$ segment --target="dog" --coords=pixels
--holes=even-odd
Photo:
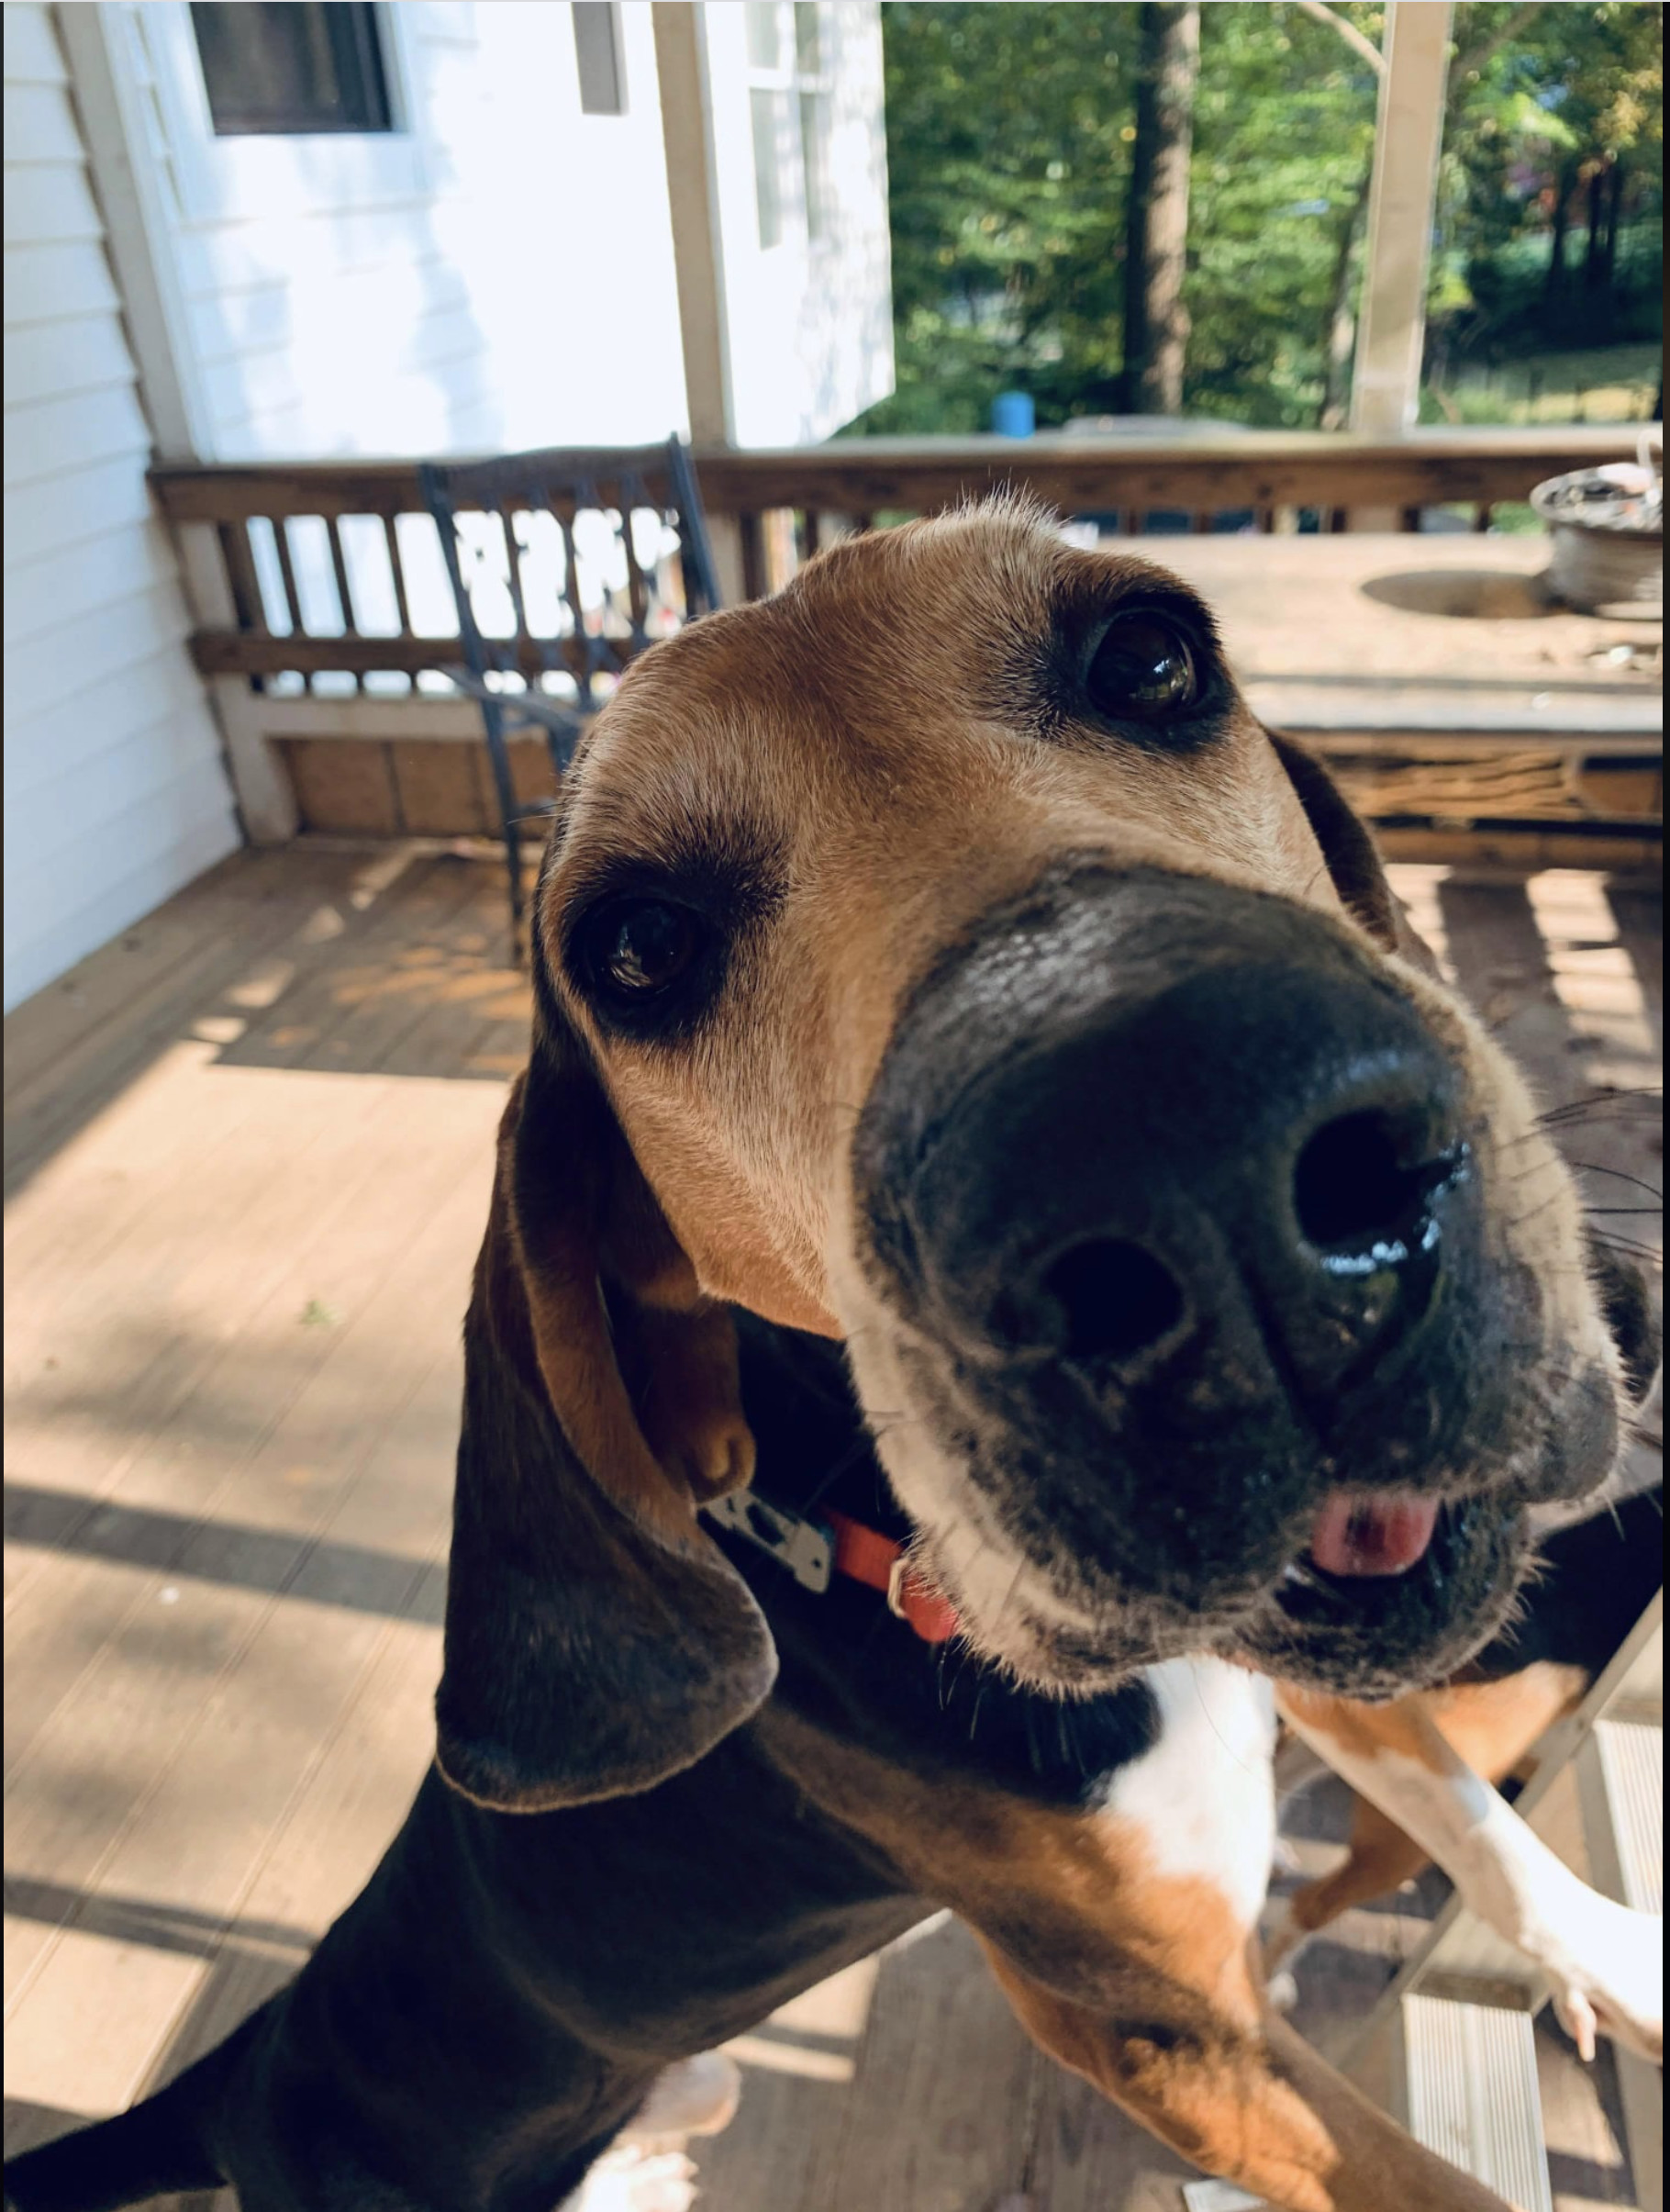
[[[1026,2028],[1186,2157],[1296,2212],[1476,2212],[1497,2200],[1418,2145],[1308,2049],[1264,2004],[1254,1935],[1271,1860],[1275,1707],[1399,1816],[1497,1915],[1507,1865],[1516,1935],[1610,2031],[1653,2041],[1655,1927],[1550,1874],[1509,1810],[1404,1720],[1403,1693],[1452,1676],[1508,1619],[1547,1516],[1605,1496],[1648,1329],[1639,1287],[1598,1246],[1518,1076],[1411,939],[1362,826],[1313,760],[1263,728],[1236,690],[1206,607],[1160,567],[1065,545],[1041,512],[1002,501],[830,548],[774,599],[702,620],[636,661],[567,771],[536,894],[533,1051],[503,1116],[494,1198],[471,1301],[435,1763],[383,1863],[296,1979],[208,2056],[136,2108],[16,2161],[6,2188],[18,2212],[70,2212],[228,2180],[250,2212],[543,2212],[574,2188],[666,2073],[941,1907],[969,1922]]]

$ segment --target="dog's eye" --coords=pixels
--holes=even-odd
[[[1192,705],[1199,690],[1195,662],[1188,642],[1175,624],[1153,611],[1135,610],[1115,617],[1103,633],[1086,670],[1086,686],[1091,704],[1110,720],[1156,721]]]
[[[594,938],[596,967],[601,980],[619,995],[640,1001],[666,989],[688,968],[699,946],[697,920],[686,909],[647,899],[615,907],[601,920]]]

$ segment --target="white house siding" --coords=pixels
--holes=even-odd
[[[710,0],[704,12],[715,200],[721,243],[729,438],[740,446],[787,446],[822,440],[895,388],[881,25],[878,0],[818,0],[817,19],[829,116],[823,170],[826,205],[823,236],[809,236],[796,83],[792,80],[778,106],[781,237],[775,244],[762,246],[750,92],[769,80],[749,62],[748,7],[729,0]],[[796,9],[777,0],[779,56],[793,80]]]
[[[7,1011],[232,849],[239,841],[217,732],[184,642],[190,627],[167,537],[150,513],[145,482],[150,442],[51,11],[31,0],[8,0],[4,11],[5,198],[5,924],[4,1000]]]
[[[117,0],[105,12],[130,150],[143,140],[159,185],[147,222],[160,281],[172,291],[197,458],[222,462],[640,441],[685,427],[685,389],[650,8],[640,0],[618,10],[627,97],[622,116],[583,115],[571,10],[565,0],[404,0],[382,13],[402,132],[346,138],[216,140],[209,130],[185,0]]]

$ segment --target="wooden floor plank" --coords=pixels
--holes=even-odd
[[[6,1628],[11,1655],[6,1725],[8,1774],[61,1697],[135,1603],[129,1574],[110,1564],[117,1542],[126,1540],[139,1568],[173,1569],[194,1525],[206,1518],[265,1520],[269,1508],[258,1489],[250,1501],[244,1471],[366,1306],[393,1276],[404,1282],[413,1246],[411,1222],[426,1220],[460,1186],[483,1185],[487,1116],[472,1114],[447,1143],[432,1128],[430,1143],[362,1178],[320,1234],[298,1237],[258,1306],[239,1317],[230,1340],[181,1334],[182,1386],[176,1400],[128,1440],[110,1417],[105,1449],[128,1447],[105,1484],[83,1491],[50,1480],[74,1469],[22,1455],[6,1488],[7,1547],[35,1577],[11,1598]],[[448,1268],[436,1271],[451,1290],[452,1304],[443,1308],[442,1332],[455,1336],[461,1291]],[[141,1534],[146,1514],[157,1519],[155,1538],[121,1537],[124,1525]],[[284,1470],[290,1486],[312,1478],[299,1464]],[[48,1437],[53,1411],[50,1400],[38,1415]],[[318,1326],[305,1325],[312,1304],[318,1306]],[[37,1541],[28,1551],[17,1540],[33,1533]]]
[[[53,1710],[50,1731],[15,1768],[6,1790],[7,1864],[22,1873],[85,1885],[150,1825],[150,1807],[170,1802],[173,1777],[209,1712],[235,1701],[248,1733],[269,1732],[314,1677],[335,1668],[377,1629],[374,1617],[343,1614],[324,1636],[305,1617],[309,1581],[332,1566],[313,1557],[322,1537],[353,1547],[363,1512],[378,1547],[395,1541],[402,1514],[416,1518],[415,1566],[420,1564],[445,1501],[451,1429],[443,1430],[429,1494],[397,1466],[392,1492],[375,1481],[383,1433],[427,1371],[457,1338],[457,1286],[435,1262],[460,1244],[486,1204],[486,1174],[464,1179],[411,1243],[407,1268],[382,1286],[225,1497],[237,1522],[227,1530],[212,1520],[193,1535],[174,1570],[147,1572],[155,1604],[135,1608],[125,1628]],[[187,1786],[203,1792],[206,1807],[185,1842],[164,1845],[183,1860],[248,1827],[245,1790],[283,1771],[283,1760],[263,1758],[254,1773],[217,1786],[213,1779],[217,1737],[186,1762]],[[252,1518],[292,1539],[293,1562],[279,1594],[250,1586],[238,1558]],[[8,1949],[8,2004],[50,1956],[51,1932],[39,1921]],[[237,1677],[252,1668],[261,1675],[238,1693]],[[284,1651],[283,1664],[265,1665],[274,1646]],[[306,1481],[284,1480],[297,1468]]]
[[[344,850],[295,849],[240,852],[223,861],[160,908],[87,956],[8,1016],[4,1098],[8,1110],[43,1085],[61,1091],[78,1050],[117,1021],[130,1029],[149,993],[166,988],[199,997],[202,975],[217,961],[247,957],[256,914],[265,907],[290,908],[352,879],[359,861]]]
[[[72,1130],[81,1127],[113,1100],[139,1071],[181,1033],[192,1012],[217,1018],[223,990],[251,965],[281,945],[306,947],[317,921],[336,913],[347,855],[312,856],[298,883],[258,905],[249,928],[228,926],[209,934],[200,955],[133,997],[119,1020],[98,1023],[6,1110],[5,1185],[7,1196],[19,1190]],[[316,865],[326,871],[322,886],[311,871]]]

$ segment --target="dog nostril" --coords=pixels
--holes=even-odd
[[[1302,1149],[1295,1169],[1294,1198],[1299,1226],[1309,1244],[1323,1249],[1362,1248],[1390,1241],[1409,1231],[1438,1181],[1429,1162],[1408,1167],[1401,1162],[1396,1131],[1382,1114],[1366,1112],[1343,1116],[1318,1130]]]
[[[1184,1316],[1185,1305],[1180,1287],[1167,1269],[1142,1247],[1125,1241],[1097,1239],[1074,1246],[1052,1261],[1041,1285],[1060,1316],[1056,1347],[1068,1358],[1128,1359],[1162,1340]]]

